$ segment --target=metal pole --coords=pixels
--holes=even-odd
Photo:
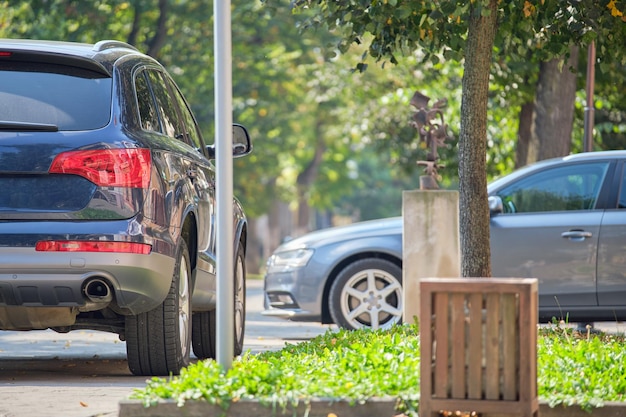
[[[586,85],[586,105],[584,109],[584,141],[583,145],[585,153],[593,151],[593,140],[594,118],[594,95],[595,73],[595,62],[596,58],[595,41],[592,41],[588,48],[587,72]]]
[[[215,108],[216,181],[217,253],[217,276],[216,293],[217,297],[216,316],[217,335],[216,348],[216,361],[227,370],[231,368],[234,353],[234,290],[233,273],[234,269],[233,242],[233,178],[232,141],[232,81],[231,8],[231,0],[214,0],[214,24]]]

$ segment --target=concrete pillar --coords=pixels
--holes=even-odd
[[[403,322],[414,324],[419,317],[420,305],[419,281],[423,278],[460,278],[459,210],[459,202],[458,191],[440,190],[417,190],[403,192]]]

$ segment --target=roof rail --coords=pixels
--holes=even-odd
[[[121,41],[113,40],[103,40],[96,43],[93,48],[94,51],[99,52],[103,51],[107,49],[116,48],[124,48],[133,50],[138,51],[138,49],[131,45],[127,43]]]

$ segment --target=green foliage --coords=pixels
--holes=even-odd
[[[388,59],[393,63],[397,62],[397,55],[411,53],[417,49],[426,51],[424,59],[439,63],[441,53],[448,59],[463,59],[470,13],[486,16],[490,13],[487,0],[460,3],[454,0],[434,1],[419,1],[385,0],[373,1],[333,0],[298,0],[293,2],[295,11],[306,11],[308,16],[301,28],[322,27],[338,33],[340,37],[335,46],[343,53],[347,51],[352,43],[361,43],[366,34],[371,34],[368,53],[377,60]],[[523,2],[499,2],[498,9],[499,30],[495,44],[502,55],[519,62],[527,61],[530,50],[537,62],[564,55],[572,44],[585,45],[596,39],[606,48],[616,52],[611,57],[607,56],[606,62],[617,60],[623,63],[626,58],[622,51],[617,51],[609,45],[625,44],[626,34],[623,23],[626,12],[626,2],[610,0],[588,0],[565,3],[527,0]],[[262,0],[276,9],[281,0]]]
[[[279,351],[270,351],[255,355],[247,353],[233,362],[232,367],[226,372],[214,361],[201,361],[183,369],[180,376],[168,379],[154,378],[148,382],[145,388],[133,391],[132,398],[140,399],[148,406],[162,399],[175,400],[181,405],[190,400],[202,400],[225,407],[232,401],[243,399],[254,399],[266,404],[276,406],[306,402],[314,397],[338,398],[355,403],[375,397],[397,397],[401,408],[407,415],[416,415],[419,399],[419,335],[416,325],[403,325],[387,330],[330,331],[307,342],[288,346]],[[538,342],[538,390],[540,399],[548,401],[551,406],[577,404],[586,409],[602,406],[605,401],[626,401],[626,363],[624,359],[626,344],[623,336],[598,333],[581,334],[573,329],[555,325],[540,328]]]
[[[626,43],[626,2],[613,0],[568,2],[551,2],[527,0],[523,2],[498,2],[498,30],[496,34],[490,93],[487,167],[490,176],[498,176],[512,170],[516,137],[517,114],[520,105],[533,100],[540,61],[566,56],[572,44],[584,47],[594,40],[597,46],[598,90],[623,85],[623,69],[626,64],[626,55],[623,49],[614,47]],[[485,14],[487,2],[425,1],[390,1],[358,2],[347,0],[300,0],[294,2],[294,11],[307,16],[300,29],[325,28],[339,36],[338,41],[329,46],[343,52],[350,51],[350,45],[362,45],[365,51],[355,68],[361,70],[373,68],[365,63],[367,54],[377,61],[396,63],[404,67],[408,63],[401,56],[412,58],[419,57],[419,65],[454,67],[453,61],[462,61],[465,56],[465,45],[472,4],[477,14]],[[411,171],[416,157],[414,136],[409,135],[393,135],[394,125],[380,123],[382,131],[387,130],[391,132],[384,144],[401,158],[398,162]],[[600,127],[602,148],[608,148],[603,142],[614,142],[623,128],[623,123],[617,125],[611,122]],[[577,112],[573,150],[580,150],[582,142],[582,112]],[[441,159],[452,169],[456,169],[455,151],[448,160],[444,154]],[[613,95],[602,94],[602,98],[616,104],[625,101]],[[280,0],[263,0],[269,7],[280,9]],[[435,85],[452,81],[444,76],[434,81]],[[458,85],[443,91],[461,91]],[[460,100],[456,103],[452,102],[450,107],[460,107]],[[604,79],[611,73],[614,80]],[[442,97],[441,90],[433,97]]]
[[[185,401],[202,399],[214,404],[225,406],[232,400],[255,399],[267,404],[279,405],[294,404],[315,397],[342,398],[351,402],[363,401],[374,396],[394,396],[410,402],[417,398],[419,386],[419,341],[415,326],[398,326],[388,331],[330,331],[308,342],[295,345],[289,345],[279,352],[270,351],[255,355],[245,354],[234,362],[230,370],[226,373],[213,361],[199,362],[183,369],[180,376],[169,379],[152,378],[144,389],[135,391],[132,397],[143,400],[147,405],[161,399],[173,399],[183,405]]]
[[[132,24],[133,10],[129,1],[120,0],[108,1],[100,0],[92,1],[46,0],[9,0],[2,2],[2,11],[0,11],[0,34],[4,37],[42,39],[53,39],[80,42],[93,42],[103,39],[115,39],[126,40]],[[148,28],[153,21],[146,19],[144,27]],[[133,2],[138,5],[148,3],[140,0]],[[145,37],[139,40],[145,41]]]
[[[548,401],[551,406],[562,404],[566,405],[579,404],[584,408],[600,407],[607,401],[626,401],[626,362],[624,358],[626,344],[622,335],[617,336],[608,334],[581,334],[570,329],[552,326],[540,332],[538,347],[538,392],[540,397]]]
[[[470,3],[480,6],[483,2],[383,0],[371,1],[272,0],[256,1],[232,0],[233,79],[233,119],[249,128],[256,147],[250,157],[234,160],[234,187],[250,218],[265,214],[274,200],[297,201],[297,177],[310,163],[318,147],[325,151],[314,183],[305,192],[309,205],[330,211],[338,206],[348,212],[370,210],[366,217],[396,215],[401,189],[418,188],[419,169],[415,163],[426,155],[414,129],[407,124],[411,116],[410,98],[417,89],[434,99],[447,98],[446,121],[457,138],[460,122],[462,64]],[[519,105],[531,97],[539,59],[545,50],[554,54],[570,42],[596,40],[598,52],[597,96],[597,140],[599,149],[625,148],[624,50],[617,46],[626,44],[625,1],[583,0],[557,10],[561,2],[499,2],[500,21],[489,97],[487,171],[491,178],[512,171]],[[153,44],[160,15],[159,0],[0,0],[0,37],[53,39],[92,42],[102,39],[126,40],[147,53]],[[189,101],[201,125],[205,142],[214,142],[214,85],[212,0],[167,1],[165,41],[153,54],[164,63]],[[441,187],[456,188],[458,173],[456,139],[439,152],[443,163]],[[581,143],[583,97],[578,97],[575,142]],[[299,29],[327,27],[325,17],[333,18],[332,31]],[[572,41],[550,44],[550,39],[562,41],[566,31],[573,31]],[[382,65],[367,65],[368,54],[381,61]]]

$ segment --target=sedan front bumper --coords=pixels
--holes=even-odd
[[[298,269],[287,272],[282,272],[266,274],[264,281],[265,282],[264,293],[264,308],[263,315],[296,321],[321,321],[321,300],[319,296],[321,290],[305,285],[307,281],[303,269]]]

